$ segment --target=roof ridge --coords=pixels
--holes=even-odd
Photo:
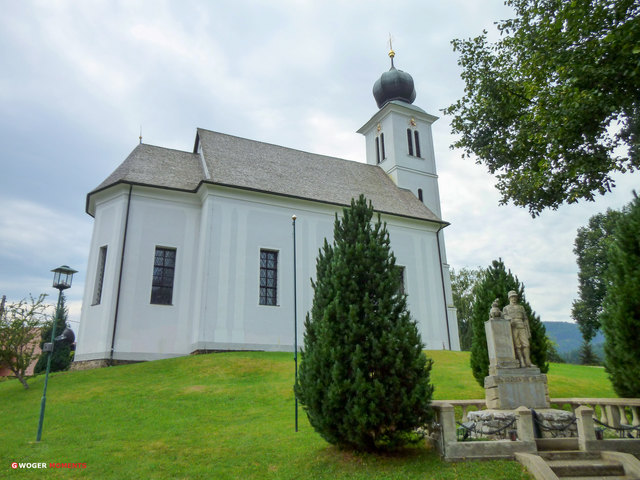
[[[265,145],[286,150],[329,159],[353,163],[370,167],[379,167],[376,165],[371,165],[365,162],[322,154],[311,152],[304,150],[278,145],[273,143],[256,140],[238,136],[215,131],[206,129],[201,127],[197,127],[197,130],[211,133],[222,136],[234,138],[240,140]]]
[[[139,143],[134,149],[132,152],[136,149],[141,146],[146,147],[150,147],[159,149],[172,151],[180,153],[184,153],[192,155],[198,155],[193,152],[186,150],[181,150],[174,148],[158,146],[159,145],[154,145],[146,143]]]

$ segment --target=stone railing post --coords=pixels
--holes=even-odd
[[[532,413],[531,410],[523,406],[521,406],[516,409],[517,419],[517,430],[518,440],[523,441],[529,442],[535,440],[534,433]]]
[[[579,450],[584,451],[589,451],[589,442],[596,441],[593,418],[594,410],[585,406],[580,406],[575,411],[578,435]]]
[[[612,405],[608,404],[607,406],[603,405],[602,408],[606,408],[607,417],[608,421],[607,423],[615,428],[619,428],[621,423],[620,420],[620,412],[616,405]]]
[[[636,426],[640,425],[640,406],[631,406],[632,416],[632,426]]]
[[[441,424],[443,444],[445,451],[448,443],[456,441],[456,430],[455,413],[454,408],[451,404],[445,403],[439,407],[440,425]]]

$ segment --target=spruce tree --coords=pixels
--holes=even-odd
[[[416,439],[415,430],[431,419],[430,401],[434,390],[429,380],[432,361],[425,356],[419,332],[407,309],[406,295],[401,292],[401,271],[390,248],[389,234],[379,215],[376,223],[372,226],[373,208],[362,195],[357,201],[353,200],[350,208],[345,208],[341,220],[336,214],[333,244],[325,242],[317,258],[313,306],[305,321],[304,347],[296,392],[312,426],[325,440],[342,448],[361,450],[376,450],[394,448]]]
[[[593,350],[593,346],[592,346],[591,342],[584,341],[581,346],[579,350],[579,358],[580,364],[585,365],[601,365],[600,360]]]
[[[53,321],[56,321],[56,336],[60,335],[67,326],[68,309],[65,303],[66,299],[63,292],[61,300],[60,307],[57,311],[55,317],[51,322],[41,329],[41,338],[40,347],[42,350],[44,343],[51,342],[51,336],[53,325]],[[71,346],[63,342],[55,342],[55,347],[52,356],[50,371],[52,372],[68,370],[72,359],[71,352]],[[34,373],[41,373],[46,371],[47,362],[50,352],[43,352],[40,356],[34,368]]]
[[[493,301],[498,298],[501,309],[508,304],[508,292],[512,290],[517,291],[519,298],[519,303],[523,305],[527,316],[531,333],[530,346],[530,354],[532,363],[539,367],[542,373],[547,373],[549,366],[547,359],[547,345],[546,330],[539,317],[532,310],[524,295],[524,286],[505,266],[501,259],[494,261],[484,272],[483,276],[474,289],[474,300],[472,309],[471,320],[473,336],[470,361],[473,374],[479,385],[484,386],[484,379],[489,373],[489,360],[484,323],[489,319],[489,313]]]
[[[634,192],[635,198],[623,211],[624,214],[619,221],[614,231],[612,243],[608,253],[609,266],[605,276],[607,287],[600,320],[605,337],[605,368],[616,392],[620,397],[633,398],[640,397],[640,199]]]

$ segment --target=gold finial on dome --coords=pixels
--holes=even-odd
[[[392,37],[390,33],[389,36],[389,50],[390,48],[389,55],[390,59],[391,57],[391,63],[393,68],[393,60],[395,56],[395,53],[392,46]]]

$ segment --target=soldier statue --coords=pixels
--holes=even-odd
[[[528,367],[532,366],[530,358],[530,339],[531,337],[529,323],[523,306],[518,303],[518,294],[514,291],[508,292],[509,304],[504,307],[502,313],[504,318],[510,320],[515,350],[517,357],[521,367]]]

